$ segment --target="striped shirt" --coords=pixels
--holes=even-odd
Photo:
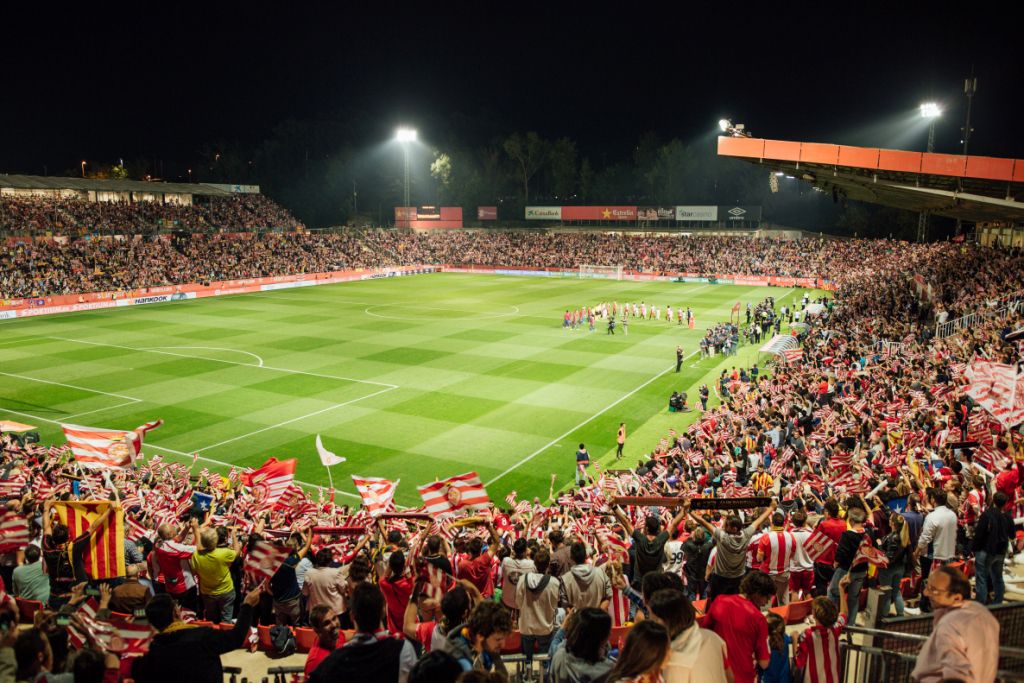
[[[796,548],[796,539],[790,532],[772,529],[761,536],[758,545],[758,555],[761,559],[760,569],[770,575],[782,574],[789,571],[791,560]]]
[[[832,628],[818,625],[809,628],[802,633],[799,639],[796,657],[796,665],[805,670],[804,679],[805,683],[840,683],[839,666],[839,636],[846,623],[846,616],[841,614]]]
[[[790,530],[789,532],[794,538],[796,542],[795,548],[790,560],[790,571],[804,571],[813,570],[814,564],[806,552],[804,545],[807,538],[812,534],[812,529],[805,527],[798,527]]]

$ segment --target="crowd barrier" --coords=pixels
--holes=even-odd
[[[152,287],[135,290],[101,292],[0,300],[0,320],[168,302],[217,296],[260,292],[354,281],[388,278],[439,272],[542,277],[579,278],[578,269],[550,268],[536,269],[490,266],[444,266],[412,265],[380,269],[364,269],[231,280]],[[758,286],[801,287],[834,291],[833,283],[817,278],[779,277],[758,277],[723,274],[710,276],[691,273],[682,273],[623,271],[622,280],[748,285]]]

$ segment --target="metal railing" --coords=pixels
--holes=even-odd
[[[843,631],[848,637],[840,642],[840,679],[846,683],[892,683],[908,681],[917,661],[920,650],[927,636],[876,629],[849,626]],[[999,668],[996,681],[1000,683],[1019,683],[1024,681],[1024,648],[1004,646],[999,648]]]
[[[989,308],[983,308],[975,312],[944,323],[936,323],[935,332],[935,337],[941,339],[950,336],[963,329],[968,328],[993,317],[1002,316],[1019,310],[1024,299],[1024,291],[1020,291],[1001,298],[996,305]]]

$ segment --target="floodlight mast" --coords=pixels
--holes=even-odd
[[[920,105],[920,112],[922,117],[929,121],[929,130],[927,146],[927,152],[931,154],[934,150],[935,136],[935,120],[941,116],[942,110],[939,104],[935,102],[927,102]],[[919,215],[917,241],[920,243],[925,241],[927,237],[927,233],[929,217],[927,211],[922,211]]]
[[[403,151],[404,167],[404,185],[403,206],[408,207],[410,204],[410,176],[409,143],[417,141],[417,130],[405,127],[401,127],[396,132],[396,140],[401,143]]]

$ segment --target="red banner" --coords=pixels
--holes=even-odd
[[[637,206],[562,206],[562,220],[621,221],[637,221]]]
[[[477,216],[478,220],[497,220],[497,206],[492,206],[484,207],[482,206],[478,207]]]

